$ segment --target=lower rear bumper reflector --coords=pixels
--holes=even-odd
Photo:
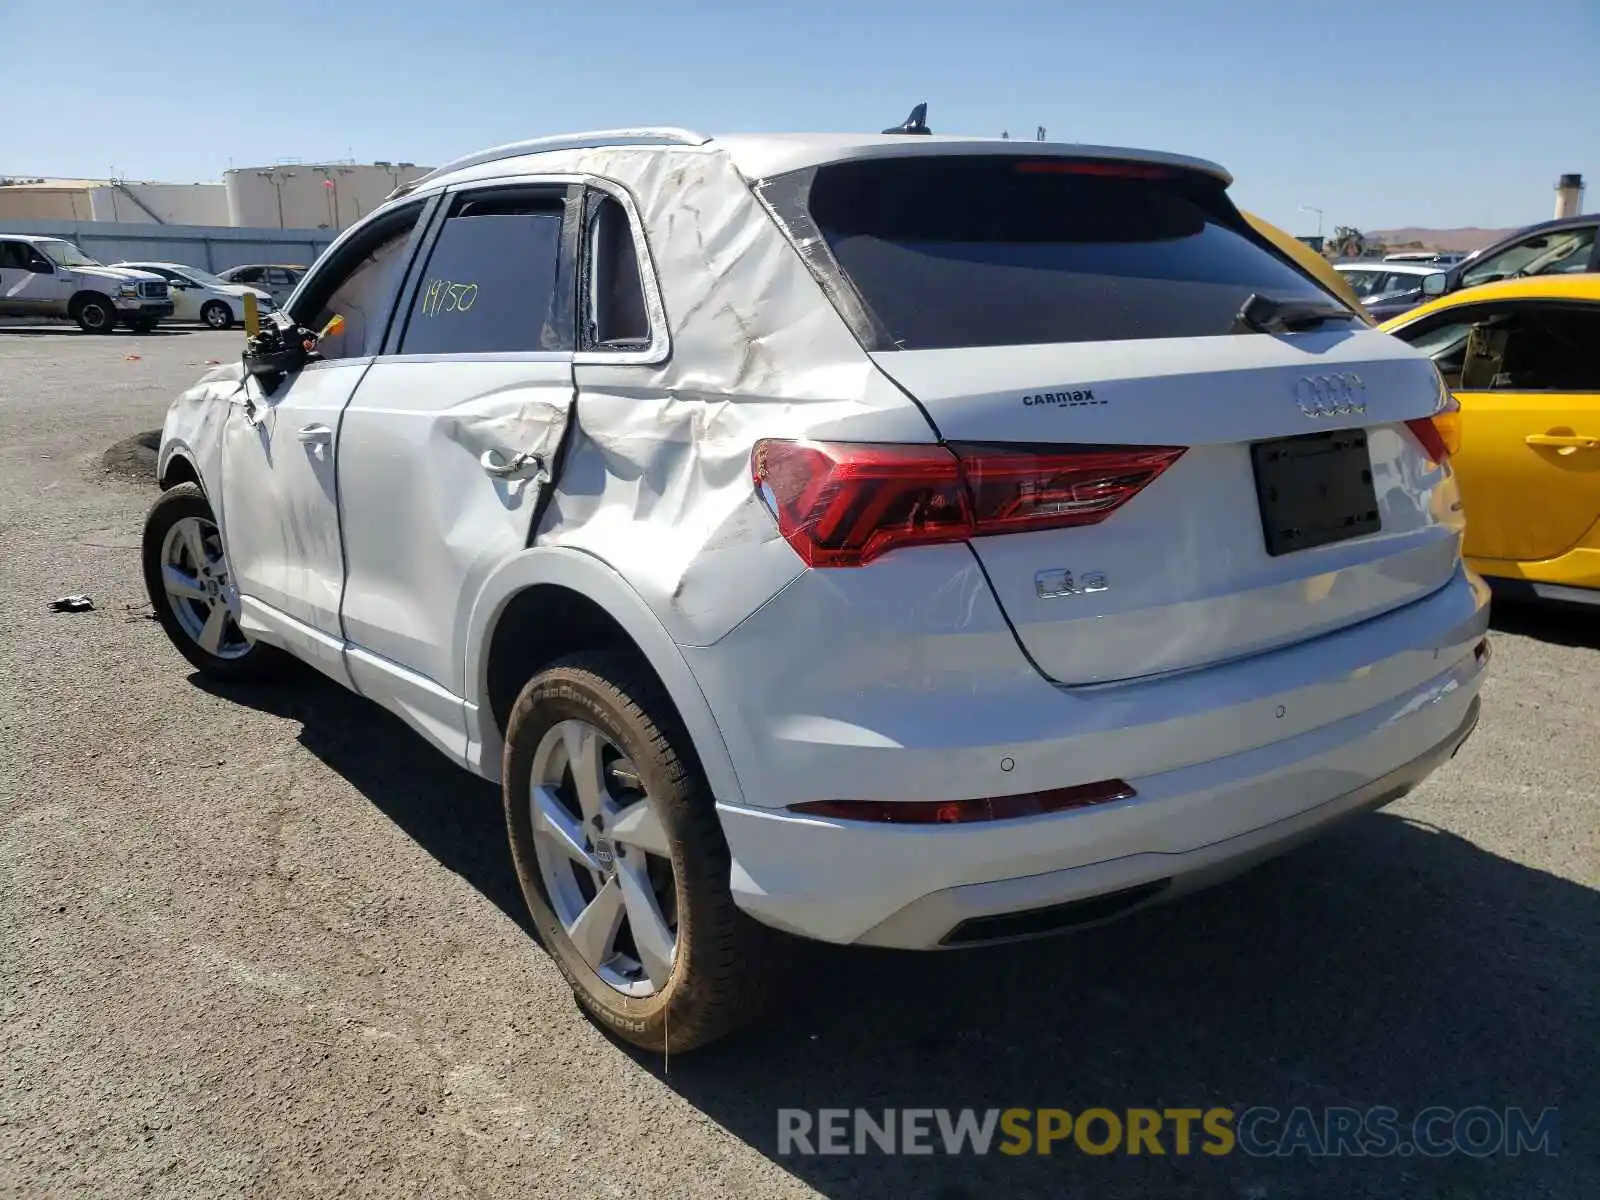
[[[823,800],[790,805],[790,810],[799,814],[873,823],[938,824],[1008,820],[1095,806],[1132,798],[1138,793],[1125,781],[1115,779],[1064,788],[1004,796],[950,801]]]

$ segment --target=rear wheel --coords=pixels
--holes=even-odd
[[[729,889],[729,854],[712,802],[682,730],[655,681],[623,655],[592,653],[568,658],[535,676],[521,692],[508,723],[503,774],[503,794],[511,848],[524,895],[543,942],[589,1014],[625,1040],[650,1050],[682,1052],[716,1040],[755,1018],[782,981],[788,939],[750,919],[734,905]]]
[[[136,320],[132,323],[132,327],[136,332],[143,333],[149,333],[155,330],[159,322],[159,318],[142,318]]]
[[[256,643],[240,627],[234,614],[237,595],[217,524],[205,496],[197,484],[185,482],[163,493],[152,507],[146,521],[142,548],[143,570],[149,598],[158,620],[174,645],[201,673],[214,678],[240,681],[266,678],[276,674],[284,659],[274,647]]]
[[[200,315],[203,323],[210,328],[216,330],[227,330],[233,323],[232,311],[228,305],[220,301],[213,300],[208,302],[202,307]]]
[[[118,321],[115,307],[109,298],[97,293],[85,293],[73,299],[70,314],[84,332],[106,334],[114,332]]]

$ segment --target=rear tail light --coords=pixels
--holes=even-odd
[[[1462,422],[1459,402],[1452,396],[1447,394],[1444,406],[1432,416],[1407,420],[1406,425],[1416,437],[1430,460],[1441,465],[1460,450],[1462,442]]]
[[[1036,452],[1003,447],[796,442],[764,439],[755,446],[751,467],[756,487],[774,514],[782,535],[810,567],[860,567],[896,547],[965,541],[977,536],[1097,524],[1154,480],[1185,451],[1171,447],[1065,447]]]
[[[1115,779],[1058,789],[1005,796],[954,801],[899,801],[827,800],[801,803],[789,806],[791,811],[806,815],[876,823],[911,824],[943,824],[1006,820],[1095,806],[1131,798],[1138,793],[1123,780]]]

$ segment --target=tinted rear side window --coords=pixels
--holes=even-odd
[[[866,308],[873,349],[917,349],[1227,335],[1250,294],[1328,302],[1330,294],[1247,235],[1220,182],[1195,173],[1148,166],[1004,156],[932,156],[842,163],[816,169],[807,190],[794,190],[792,204],[805,212],[778,213],[789,224],[797,216],[823,237],[837,268]],[[781,209],[781,188],[769,198]]]

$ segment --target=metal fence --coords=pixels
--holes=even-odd
[[[75,242],[86,254],[106,264],[122,261],[163,261],[198,267],[213,272],[248,263],[310,265],[333,240],[337,231],[321,229],[292,229],[142,224],[92,221],[34,220],[0,220],[0,233],[20,233],[58,237]]]

